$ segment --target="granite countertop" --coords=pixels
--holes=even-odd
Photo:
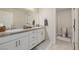
[[[4,32],[0,32],[0,37],[2,37],[15,34],[26,32],[30,32],[29,31],[40,29],[45,27],[32,27],[34,28],[23,29],[19,29],[7,30]]]

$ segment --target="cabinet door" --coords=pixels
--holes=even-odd
[[[45,37],[44,36],[45,34],[43,29],[37,29],[39,30],[34,30],[29,32],[29,37],[28,35],[29,39],[29,45],[30,49],[34,47],[44,40]]]
[[[21,33],[20,36],[21,37],[17,39],[18,45],[18,50],[23,50],[28,49],[28,32],[24,32],[26,33]]]
[[[44,27],[41,31],[42,40],[45,40],[45,30]]]
[[[28,39],[25,37],[21,38],[18,40],[18,45],[20,50],[26,50],[24,49],[28,50],[29,49],[28,46]]]
[[[37,35],[38,43],[39,43],[44,40],[45,40],[45,33],[44,29],[39,29],[37,33]]]
[[[37,41],[35,33],[35,29],[34,31],[30,31],[29,34],[28,38],[29,36],[29,49],[31,49],[37,45]]]
[[[17,50],[18,48],[18,43],[15,39],[14,41],[12,41],[5,43],[1,45],[0,46],[0,50]]]

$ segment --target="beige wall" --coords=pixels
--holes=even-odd
[[[13,26],[14,24],[17,28],[21,28],[27,23],[27,19],[26,16],[27,18],[26,12],[17,10],[18,11],[14,11],[13,14]]]

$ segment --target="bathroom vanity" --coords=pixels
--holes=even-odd
[[[4,32],[0,32],[0,50],[29,50],[33,48],[39,44],[44,40],[45,40],[45,28],[43,27],[33,27],[35,28],[23,29],[17,29],[11,30],[7,30]]]

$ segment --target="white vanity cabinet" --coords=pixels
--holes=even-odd
[[[28,33],[26,31],[25,36],[25,37],[20,38],[18,41],[19,49],[22,50],[28,50],[29,48],[28,43],[29,45],[28,37]]]
[[[27,33],[25,32],[26,33],[21,33],[8,36],[4,37],[1,37],[0,40],[0,49],[3,50],[1,49],[6,50],[21,50],[19,49],[23,50],[21,49],[25,50],[23,49],[28,49],[28,42]],[[4,41],[3,42],[3,40],[4,40]],[[2,41],[2,42],[1,43],[1,41]]]
[[[44,28],[39,28],[41,29],[36,29],[29,31],[25,32],[27,31],[23,32],[14,34],[6,36],[0,37],[0,50],[28,50],[33,48],[43,41],[44,39],[45,41],[44,37],[45,39],[45,34],[44,30],[45,32]]]
[[[40,43],[44,40],[46,39],[44,39],[45,37],[45,33],[43,28],[35,30],[29,32],[29,49],[31,49]]]
[[[34,29],[33,31],[28,32],[29,37],[28,35],[29,41],[29,49],[31,49],[37,45],[36,33]]]
[[[39,43],[44,40],[45,40],[45,29],[43,28],[37,30],[38,34],[37,32],[38,37],[37,35],[38,44]]]
[[[3,44],[0,45],[0,50],[17,50],[18,49],[17,45],[17,41],[15,40],[13,41],[7,42]]]

